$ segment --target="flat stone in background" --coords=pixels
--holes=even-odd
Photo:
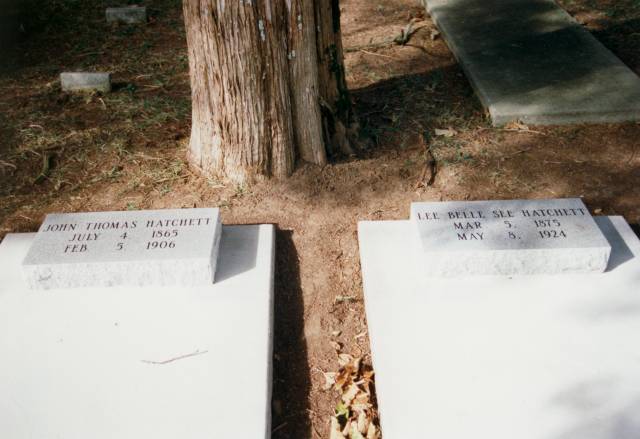
[[[128,285],[138,286],[155,285],[207,285],[214,282],[221,226],[218,208],[202,209],[185,209],[55,214],[47,215],[23,263],[23,269],[28,285],[32,288],[42,289]]]
[[[147,12],[146,7],[138,6],[126,6],[128,7],[106,8],[106,19],[108,23],[118,22],[128,24],[146,23],[147,19]]]
[[[77,72],[68,72],[60,74],[61,87],[63,91],[71,92],[78,91],[98,91],[106,93],[111,92],[111,77],[110,73],[99,73]]]
[[[598,227],[580,198],[568,199],[441,202],[429,202],[411,203],[411,218],[416,225],[424,253],[419,256],[426,274],[441,276],[548,274],[604,272],[612,248]]]
[[[430,438],[439,439],[630,439],[640,438],[640,255],[640,242],[622,217],[595,217],[596,222],[612,246],[609,269],[601,274],[479,277],[462,279],[429,278],[422,275],[424,265],[419,256],[411,253],[415,224],[409,221],[360,222],[358,234],[362,267],[365,303],[382,432],[385,439]]]
[[[272,375],[274,227],[270,225],[223,226],[216,284],[195,287],[127,287],[62,289],[53,294],[30,290],[21,277],[20,266],[36,234],[8,234],[0,245],[0,428],[0,437],[8,439],[53,438],[77,439],[152,438],[157,439],[204,438],[269,439],[271,431],[271,391]]]
[[[552,0],[424,0],[428,10],[469,79],[484,106],[489,110],[494,125],[500,126],[516,120],[534,124],[598,123],[640,120],[640,78]]]

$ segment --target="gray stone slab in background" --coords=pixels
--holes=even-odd
[[[416,226],[423,250],[424,271],[431,275],[451,277],[474,275],[504,275],[582,273],[593,273],[602,272],[607,268],[611,247],[580,198],[568,199],[488,201],[440,202],[411,203],[411,218]]]
[[[129,7],[107,8],[106,11],[106,18],[107,22],[112,23],[116,22],[130,24],[146,23],[147,19],[147,12],[146,7],[138,6],[127,6]]]
[[[536,124],[595,123],[640,120],[640,78],[571,17],[551,0],[424,0],[428,10],[471,82],[484,106],[489,110],[494,125],[499,126],[515,120]]]
[[[177,285],[190,286],[212,284],[214,279],[221,228],[218,209],[177,209],[167,210],[57,214],[47,215],[23,263],[23,269],[27,283],[31,288],[40,289],[131,285],[135,286],[156,285]]]
[[[110,73],[69,72],[64,72],[60,76],[61,87],[63,91],[71,92],[78,91],[98,91],[107,93],[111,91],[111,77]]]

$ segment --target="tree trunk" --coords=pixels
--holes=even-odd
[[[292,173],[296,158],[320,165],[327,163],[327,157],[339,152],[351,153],[348,131],[355,124],[345,83],[340,29],[338,0],[184,0],[183,4],[188,43],[192,92],[192,130],[189,149],[189,162],[206,174],[242,183],[270,177],[286,177]]]

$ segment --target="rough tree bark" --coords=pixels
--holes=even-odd
[[[339,0],[184,0],[183,5],[188,43],[192,92],[192,130],[189,148],[189,162],[204,173],[242,183],[270,177],[286,177],[292,173],[296,158],[322,165],[335,153],[351,153],[350,132],[356,126],[345,82],[340,26]]]

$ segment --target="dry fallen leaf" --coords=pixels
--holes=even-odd
[[[324,372],[323,374],[325,379],[325,383],[323,387],[324,390],[328,390],[332,388],[335,385],[337,373],[333,372]]]
[[[333,388],[340,394],[341,400],[335,410],[335,414],[331,419],[331,439],[379,439],[379,432],[375,424],[377,416],[371,401],[371,387],[374,375],[371,368],[362,365],[362,358],[343,353],[338,353],[338,361],[340,368],[337,373],[325,373],[326,387],[333,381]]]
[[[379,437],[379,432],[375,425],[372,423],[370,423],[369,426],[367,433],[366,439],[378,439]]]
[[[436,136],[452,137],[456,135],[457,133],[454,129],[450,128],[445,128],[447,129],[435,129],[435,132]]]
[[[348,406],[352,404],[351,403],[356,396],[360,391],[360,390],[357,385],[353,384],[352,383],[344,394],[343,392],[342,398],[343,402]]]
[[[368,429],[369,421],[364,411],[360,411],[357,421],[357,429],[359,433],[366,433]]]
[[[349,430],[349,437],[352,439],[364,439],[364,438],[358,429],[358,425],[356,421],[352,421],[350,425],[351,427]]]
[[[342,389],[346,387],[347,383],[351,381],[352,380],[350,370],[348,369],[343,369],[336,375],[334,386],[336,390],[341,391],[342,391]]]
[[[341,367],[345,367],[347,364],[351,363],[354,359],[351,355],[342,353],[338,355],[338,362]]]
[[[519,121],[513,121],[505,125],[505,129],[509,130],[522,131],[530,131],[529,127],[521,122]]]
[[[346,439],[341,430],[340,425],[336,417],[334,415],[331,419],[330,435],[330,439]]]

